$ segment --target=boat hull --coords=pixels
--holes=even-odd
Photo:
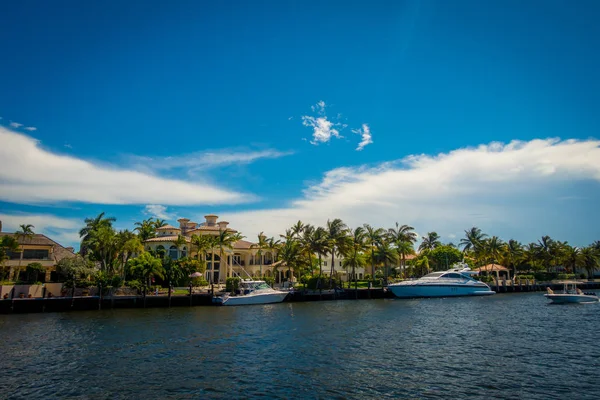
[[[270,304],[283,302],[287,296],[289,292],[276,292],[272,293],[265,293],[253,294],[237,296],[229,296],[223,299],[220,305],[227,306],[252,305],[263,304]]]
[[[554,303],[558,304],[579,303],[590,303],[599,302],[600,300],[597,296],[589,295],[567,294],[545,294],[544,296],[551,300]]]
[[[496,293],[488,287],[465,285],[449,285],[445,286],[439,285],[391,285],[387,287],[397,298],[421,298],[444,297],[477,296],[492,295]]]

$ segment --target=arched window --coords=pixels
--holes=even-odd
[[[185,247],[183,247],[181,255],[183,256],[181,257],[186,257],[187,255],[187,248]]]
[[[172,245],[169,249],[169,257],[174,260],[178,259],[178,250],[176,246]]]

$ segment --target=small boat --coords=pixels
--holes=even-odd
[[[229,294],[213,297],[213,304],[228,306],[278,303],[282,302],[290,292],[288,291],[281,291],[271,288],[265,281],[259,280],[248,280],[244,281],[240,281],[238,291],[234,295]]]
[[[597,294],[592,292],[586,293],[577,288],[578,281],[562,281],[563,287],[562,293],[556,293],[549,287],[547,288],[547,292],[544,296],[551,300],[554,303],[560,304],[575,303],[590,303],[599,302],[600,300]]]
[[[482,296],[495,294],[488,285],[483,282],[474,279],[471,275],[476,275],[478,271],[472,271],[465,263],[459,263],[447,271],[430,273],[416,280],[410,280],[388,285],[388,289],[397,297],[404,298],[441,297],[472,296]]]

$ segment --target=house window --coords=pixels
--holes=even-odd
[[[176,260],[178,257],[178,252],[177,247],[173,245],[173,246],[170,247],[169,252],[169,257],[172,259]]]
[[[16,260],[20,259],[21,253],[17,251],[8,251],[7,254],[8,258],[12,260]]]
[[[187,253],[187,248],[185,247],[183,247],[182,252],[182,257],[186,257]]]
[[[29,249],[25,249],[23,252],[23,259],[32,260],[32,259],[39,260],[44,260],[49,259],[49,250]]]
[[[342,266],[342,262],[340,260],[339,262],[339,266],[341,267]]]
[[[327,266],[327,261],[323,261],[323,266]]]

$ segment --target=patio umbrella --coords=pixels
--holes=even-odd
[[[203,273],[198,272],[195,272],[188,276],[191,278],[195,278],[204,276],[201,274]]]

